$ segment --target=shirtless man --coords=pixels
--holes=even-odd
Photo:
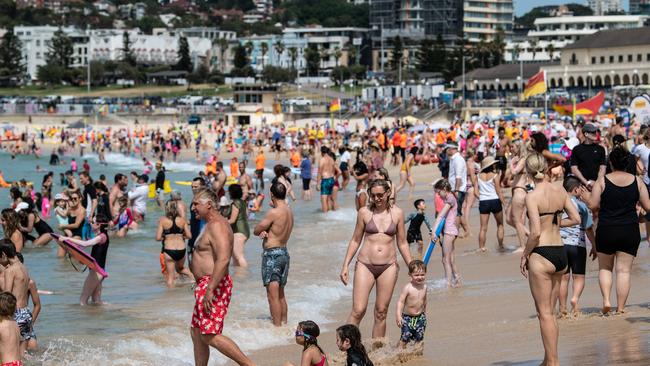
[[[118,198],[122,197],[125,193],[127,189],[128,183],[128,177],[120,173],[115,175],[114,180],[115,184],[111,187],[109,195],[109,205],[114,218],[119,215],[119,205],[115,203],[117,203]]]
[[[335,172],[335,164],[333,159],[329,155],[330,151],[328,147],[322,146],[321,149],[321,158],[319,162],[319,166],[316,185],[316,189],[320,191],[321,203],[322,211],[325,213],[329,211],[330,207],[330,200],[333,190],[335,182],[334,176]]]
[[[507,186],[505,178],[506,171],[508,166],[506,154],[510,153],[511,143],[510,138],[506,136],[504,127],[499,127],[498,132],[498,142],[496,146],[496,160],[498,161],[497,166],[500,172],[500,181],[502,182],[502,186]]]
[[[239,163],[240,176],[239,179],[239,183],[242,188],[243,194],[243,200],[247,201],[255,196],[253,189],[253,181],[251,177],[247,174],[246,169],[246,163],[247,162],[243,161]],[[248,195],[253,195],[251,196]]]
[[[29,286],[30,278],[26,267],[22,264],[17,255],[14,245],[10,240],[5,238],[0,241],[0,265],[6,268],[3,271],[3,290],[12,293],[16,298],[16,310],[14,314],[14,318],[20,330],[20,345],[21,355],[26,350],[30,339],[34,338],[34,334],[32,326],[32,313],[28,306],[29,290]]]
[[[20,331],[14,319],[14,315],[16,308],[16,300],[15,296],[8,292],[0,292],[0,362],[2,365],[13,366],[22,366],[22,354],[20,351]]]
[[[192,202],[192,210],[196,213],[197,218],[205,220],[205,224],[196,241],[190,268],[197,281],[194,291],[195,303],[191,324],[191,335],[194,346],[195,366],[207,366],[210,352],[209,347],[213,346],[220,352],[240,365],[254,365],[231,339],[221,334],[232,292],[232,280],[227,269],[232,255],[234,237],[229,222],[218,213],[218,200],[216,194],[211,190],[203,188],[195,193]]]
[[[284,288],[287,282],[290,263],[290,258],[286,246],[292,231],[294,221],[292,212],[286,201],[286,188],[281,182],[275,182],[270,188],[272,204],[272,208],[260,222],[254,227],[254,234],[263,240],[262,279],[266,290],[273,324],[278,327],[287,323],[287,303],[285,297]]]
[[[223,169],[223,163],[220,161],[218,161],[216,167],[217,167],[216,172],[216,177],[212,185],[214,192],[216,192],[218,198],[219,198],[225,195],[225,189],[224,189],[227,177]]]

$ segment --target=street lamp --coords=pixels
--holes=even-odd
[[[638,69],[634,69],[633,72],[634,73],[633,78],[633,83],[636,87],[638,84]]]
[[[611,85],[609,86],[613,87],[614,85],[614,80],[615,72],[616,71],[612,70],[610,72],[611,76],[612,74],[611,79]]]
[[[498,78],[495,79],[496,87],[496,96],[498,100],[500,96],[499,94],[500,80],[499,78]]]
[[[591,97],[591,89],[592,77],[593,73],[592,72],[588,72],[588,97]]]
[[[477,105],[477,98],[478,90],[477,92],[478,84],[478,80],[474,79],[473,81],[474,87],[473,89],[474,93],[474,104]]]

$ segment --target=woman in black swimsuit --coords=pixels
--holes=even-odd
[[[639,202],[645,211],[650,213],[650,198],[641,178],[624,171],[628,166],[628,152],[620,147],[615,147],[610,154],[609,163],[613,171],[596,181],[590,193],[585,193],[583,199],[592,210],[599,210],[599,219],[596,234],[596,240],[595,247],[598,254],[599,270],[599,283],[603,299],[602,313],[606,314],[611,310],[610,296],[612,284],[612,272],[615,265],[616,271],[616,278],[617,312],[621,313],[625,311],[625,306],[630,288],[630,274],[633,261],[636,256],[640,241],[640,232],[636,207]]]
[[[50,234],[53,230],[45,221],[41,219],[36,210],[30,205],[26,209],[22,209],[18,211],[21,223],[20,229],[24,236],[26,241],[28,240],[32,241],[34,245],[38,247],[46,245],[52,240],[52,236]],[[31,230],[36,230],[38,237],[35,238],[29,234],[33,231]]]
[[[353,307],[347,322],[358,325],[365,315],[368,303],[370,291],[377,284],[372,338],[380,338],[385,336],[386,330],[386,317],[389,305],[398,275],[399,269],[397,262],[397,249],[406,263],[410,263],[411,256],[406,237],[403,211],[399,208],[390,204],[391,188],[386,180],[375,180],[369,183],[368,191],[370,199],[369,207],[363,207],[358,211],[354,234],[350,241],[340,274],[340,278],[344,285],[348,285],[349,279],[348,268],[354,256],[359,252],[353,282]]]
[[[566,270],[568,263],[559,229],[562,227],[580,224],[580,218],[575,205],[571,202],[570,197],[562,186],[553,184],[547,181],[548,164],[542,154],[532,153],[526,160],[525,167],[535,184],[535,188],[527,194],[525,199],[529,222],[529,235],[521,258],[520,269],[523,276],[529,278],[529,284],[539,319],[545,354],[543,365],[551,366],[559,365],[557,347],[559,332],[554,311],[554,307],[562,277]],[[563,210],[567,212],[568,219],[561,220]]]
[[[177,208],[177,204],[175,200],[168,200],[165,205],[165,216],[160,217],[155,239],[162,242],[162,254],[165,265],[164,271],[166,284],[170,288],[174,286],[176,273],[187,276],[193,281],[194,277],[187,267],[184,266],[186,250],[185,239],[191,238],[190,228],[185,219],[180,216]],[[171,271],[173,267],[176,271]]]
[[[63,230],[66,236],[78,239],[82,239],[82,233],[85,222],[86,210],[81,203],[81,191],[77,189],[69,193],[70,201],[70,205],[68,211],[68,224],[64,225],[59,225],[59,229]]]

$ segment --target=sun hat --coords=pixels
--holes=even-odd
[[[494,157],[490,156],[488,156],[483,159],[481,163],[481,172],[488,168],[489,167],[498,163],[498,162]]]

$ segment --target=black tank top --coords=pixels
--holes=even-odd
[[[638,184],[636,179],[629,185],[622,187],[618,186],[613,183],[605,176],[605,187],[601,195],[601,200],[598,226],[612,226],[638,224],[638,217],[636,209],[636,205],[639,200]]]

